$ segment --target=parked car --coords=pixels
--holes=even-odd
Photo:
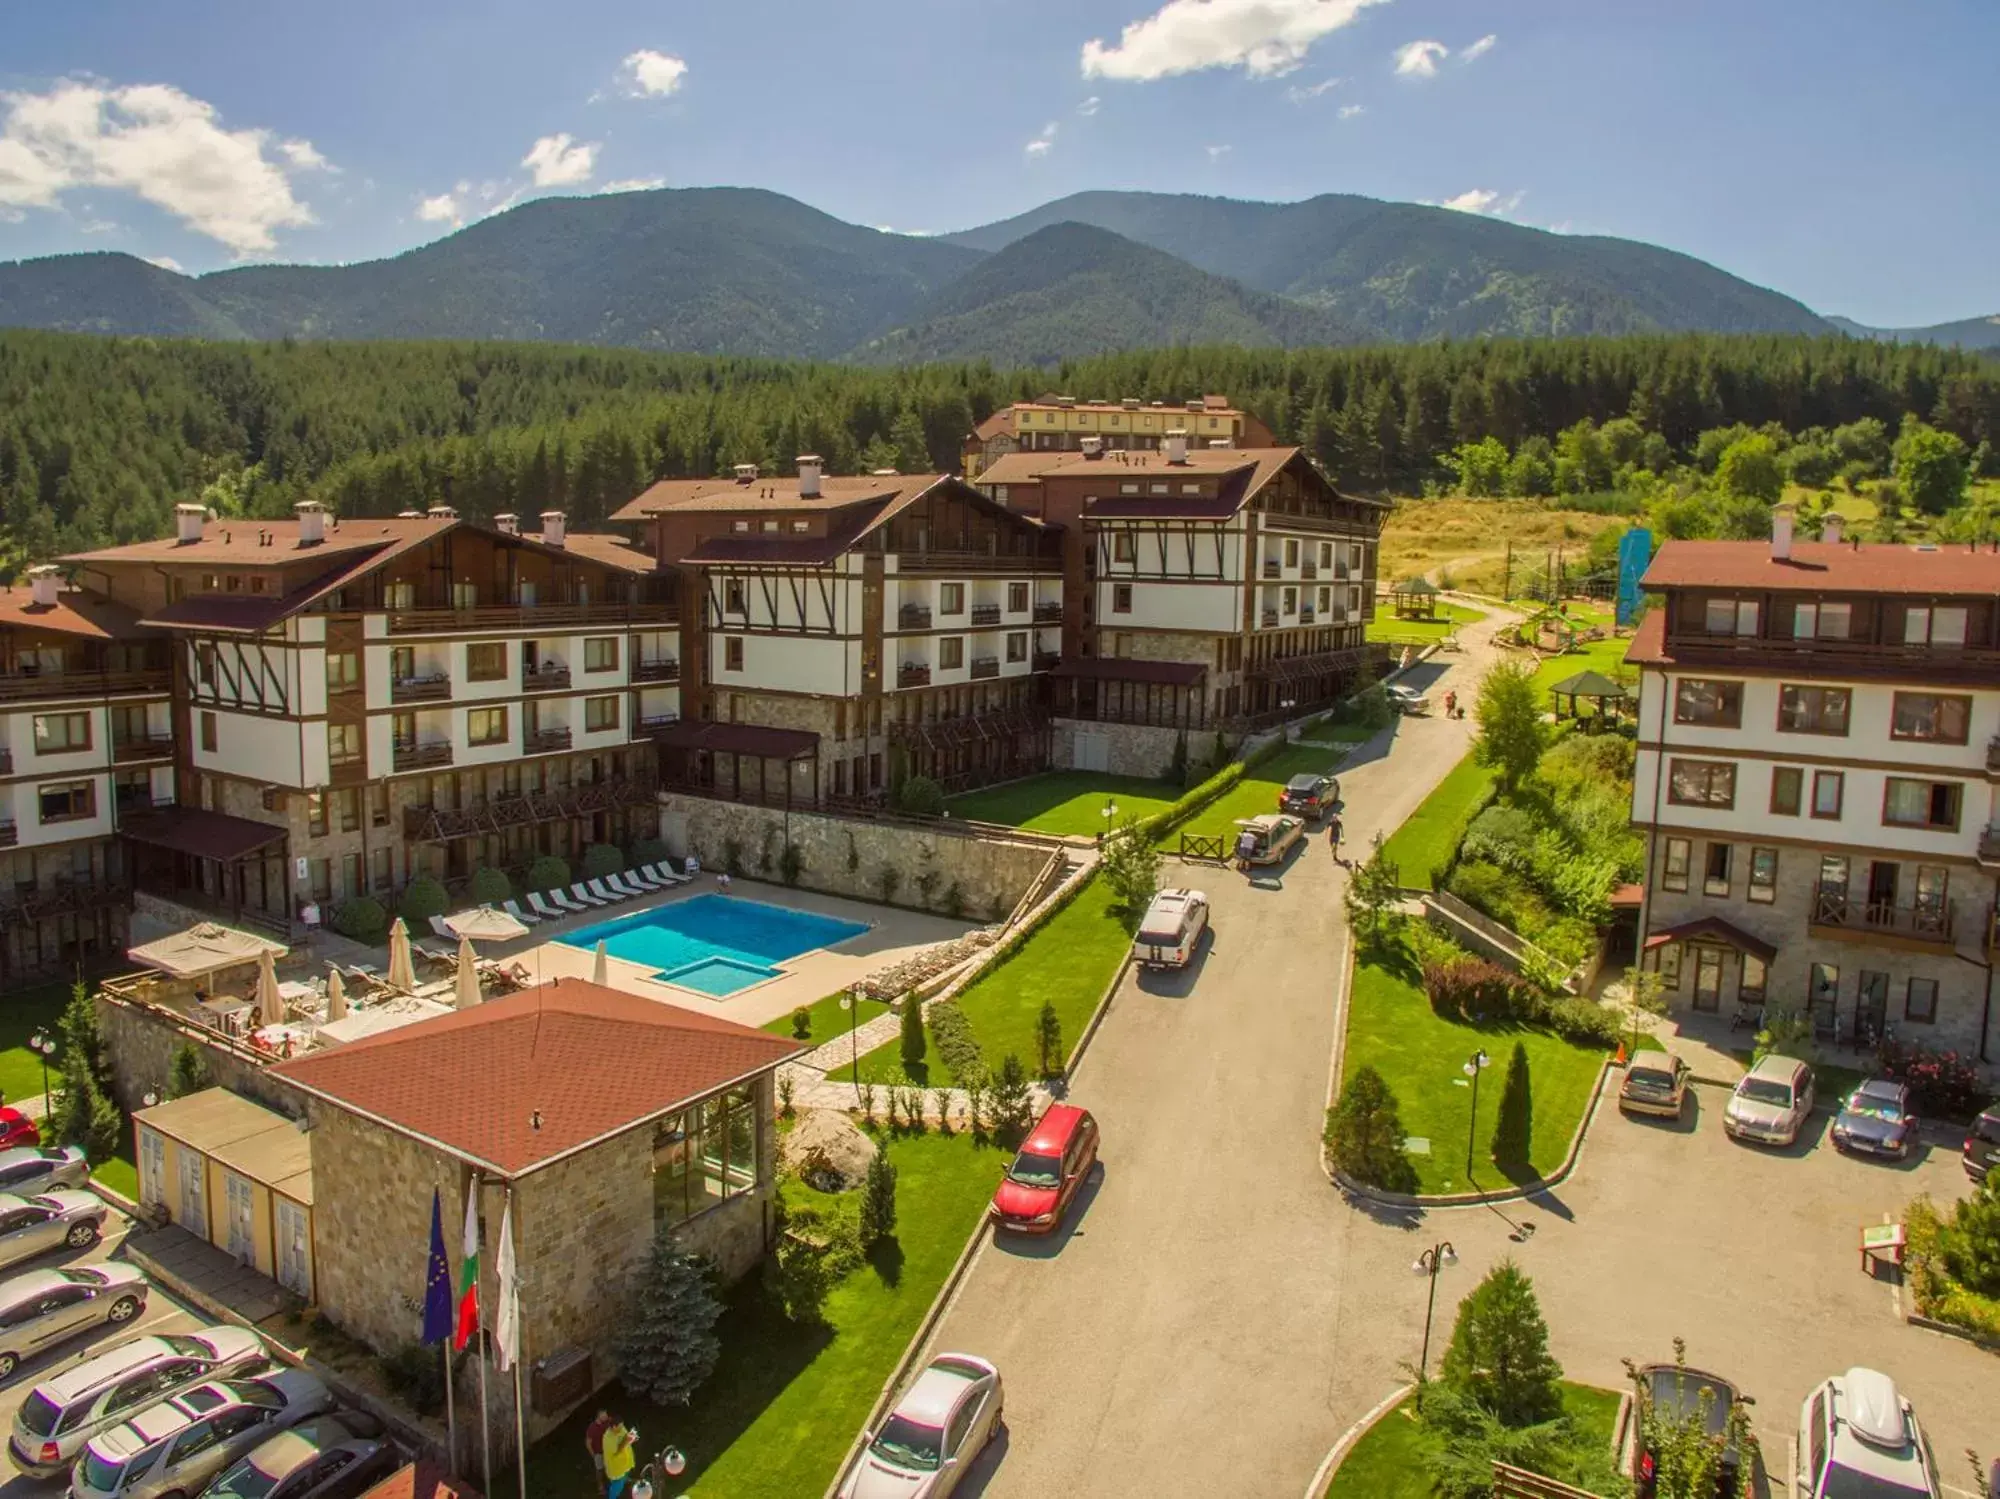
[[[242,1327],[220,1324],[189,1335],[136,1337],[34,1386],[16,1413],[7,1449],[15,1468],[35,1478],[51,1478],[67,1470],[88,1437],[178,1391],[211,1378],[230,1378],[259,1373],[270,1364],[266,1348],[254,1332]]]
[[[203,1383],[159,1402],[88,1440],[72,1472],[68,1499],[161,1499],[200,1493],[214,1476],[276,1432],[333,1409],[334,1400],[324,1383],[303,1368],[281,1367],[259,1377]]]
[[[345,1411],[312,1419],[266,1439],[221,1474],[202,1493],[202,1499],[357,1499],[403,1466],[402,1454],[383,1436],[380,1423],[363,1414]]]
[[[1280,812],[1295,814],[1310,821],[1334,809],[1339,800],[1339,784],[1337,778],[1311,773],[1303,773],[1293,777],[1279,793],[1278,806]]]
[[[1904,1084],[1883,1077],[1867,1079],[1847,1097],[1829,1133],[1837,1150],[1906,1159],[1917,1143],[1918,1122],[1910,1110],[1909,1088]]]
[[[1690,1068],[1677,1056],[1660,1049],[1642,1049],[1634,1053],[1627,1065],[1618,1098],[1619,1107],[1628,1112],[1679,1118],[1683,1111],[1690,1079]]]
[[[1900,1395],[1888,1374],[1856,1366],[1820,1385],[1803,1404],[1797,1446],[1797,1493],[1800,1499],[1839,1499],[1848,1495],[1879,1496],[1884,1499],[1941,1499],[1942,1492],[1933,1453],[1909,1402]]]
[[[105,1202],[90,1192],[64,1189],[30,1196],[0,1192],[0,1266],[16,1263],[62,1246],[78,1250],[88,1248],[98,1240],[109,1210]]]
[[[1687,1420],[1699,1415],[1710,1440],[1722,1451],[1715,1492],[1722,1499],[1733,1499],[1744,1458],[1729,1430],[1731,1412],[1737,1405],[1750,1403],[1726,1378],[1675,1364],[1653,1364],[1639,1368],[1638,1397],[1642,1405],[1672,1420]],[[1638,1499],[1654,1499],[1657,1488],[1657,1453],[1646,1447],[1637,1455],[1635,1475]]]
[[[1158,892],[1148,907],[1137,932],[1133,950],[1135,961],[1146,968],[1180,968],[1191,962],[1208,927],[1208,899],[1203,891],[1175,887]]]
[[[1795,1143],[1813,1107],[1814,1079],[1809,1066],[1795,1059],[1772,1054],[1759,1061],[1737,1085],[1724,1114],[1724,1131],[1733,1139],[1785,1146]]]
[[[1234,856],[1239,868],[1277,863],[1283,859],[1294,844],[1304,836],[1305,826],[1300,818],[1286,814],[1267,814],[1235,821],[1239,830],[1234,849]]]
[[[38,1123],[12,1106],[0,1107],[0,1150],[24,1146],[35,1146],[41,1142]]]
[[[1408,715],[1422,715],[1429,711],[1430,701],[1427,695],[1415,688],[1399,684],[1384,688],[1392,711]]]
[[[1995,1105],[1984,1112],[1973,1122],[1963,1146],[1963,1165],[1969,1177],[1975,1182],[1983,1181],[1987,1174],[2000,1165],[2000,1105]]]
[[[956,1490],[968,1465],[1002,1428],[1004,1397],[1001,1378],[994,1364],[970,1354],[944,1353],[934,1357],[879,1427],[869,1433],[866,1449],[840,1492],[841,1499],[944,1499]]]
[[[1043,1112],[1007,1170],[992,1199],[991,1214],[997,1227],[1029,1233],[1049,1233],[1057,1226],[1097,1157],[1099,1129],[1089,1112],[1067,1103],[1053,1103]]]
[[[145,1308],[150,1287],[142,1270],[125,1262],[107,1261],[98,1266],[63,1270],[33,1270],[0,1282],[0,1381],[10,1380],[22,1360],[81,1333],[105,1325],[123,1325]]]
[[[19,1147],[0,1151],[0,1192],[19,1193],[42,1192],[64,1187],[83,1188],[89,1180],[90,1166],[85,1150],[75,1145],[52,1147]]]

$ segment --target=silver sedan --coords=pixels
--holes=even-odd
[[[29,1196],[0,1192],[0,1265],[9,1265],[61,1247],[80,1250],[90,1247],[100,1236],[109,1211],[105,1202],[91,1193],[66,1189]]]
[[[840,1491],[841,1499],[944,1499],[956,1490],[970,1464],[1001,1429],[1004,1400],[1000,1375],[992,1363],[971,1355],[946,1353],[935,1356],[878,1428],[869,1433],[868,1445]]]
[[[145,1276],[135,1265],[108,1260],[98,1266],[59,1270],[31,1270],[0,1283],[0,1383],[12,1377],[23,1360],[66,1340],[102,1326],[127,1324],[145,1308],[150,1287]]]
[[[23,1194],[48,1191],[60,1188],[85,1188],[89,1180],[90,1166],[86,1153],[80,1146],[69,1145],[52,1147],[24,1147],[0,1151],[0,1192]]]

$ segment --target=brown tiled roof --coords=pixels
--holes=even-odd
[[[1203,679],[1207,668],[1203,664],[1112,657],[1067,658],[1059,662],[1050,675],[1060,678],[1121,681],[1171,685],[1193,685]]]
[[[1085,511],[1087,518],[1105,520],[1130,519],[1185,519],[1226,520],[1235,514],[1241,502],[1227,492],[1208,496],[1111,496],[1098,498],[1089,503]]]
[[[61,559],[64,563],[153,562],[213,563],[234,566],[277,566],[293,564],[308,556],[333,558],[348,553],[368,553],[400,541],[429,539],[459,522],[428,518],[357,518],[340,523],[329,515],[319,544],[301,545],[299,521],[226,518],[208,522],[199,540],[183,544],[170,537],[74,554]]]
[[[751,724],[683,719],[653,736],[656,743],[665,748],[710,751],[788,760],[812,754],[821,739],[817,732]]]
[[[1172,464],[1162,450],[1112,450],[1095,459],[1079,452],[1022,452],[1004,455],[982,470],[977,479],[979,486],[1033,484],[1048,478],[1100,477],[1107,489],[1142,476],[1149,482],[1207,478],[1221,479],[1216,496],[1156,496],[1107,494],[1096,499],[1089,514],[1106,518],[1224,518],[1236,512],[1294,460],[1303,461],[1303,450],[1297,447],[1211,449],[1191,446],[1186,463]]]
[[[514,1177],[732,1084],[761,1073],[808,1049],[795,1042],[716,1017],[573,979],[563,979],[275,1066],[274,1071],[306,1092],[506,1177]]]
[[[37,606],[30,587],[0,586],[0,625],[102,640],[140,638],[152,633],[143,627],[136,613],[124,606],[77,589],[63,589],[55,606]]]
[[[145,621],[148,625],[167,628],[184,628],[231,633],[260,633],[279,623],[293,611],[292,595],[195,594],[154,610]]]
[[[650,574],[657,570],[656,558],[621,535],[569,532],[566,536],[564,549],[580,557],[634,574]]]
[[[996,437],[1008,434],[1011,430],[1013,407],[1003,407],[975,426],[973,434],[983,441],[989,441]]]
[[[823,476],[819,497],[801,497],[796,475],[765,477],[745,484],[728,477],[658,481],[608,517],[615,522],[641,521],[661,512],[699,513],[813,511],[822,513],[868,502],[886,502],[897,509],[944,480],[945,476],[933,473],[914,475]]]
[[[1645,941],[1645,949],[1652,950],[1677,941],[1705,938],[1712,939],[1757,957],[1767,963],[1775,958],[1778,948],[1718,916],[1701,916],[1689,921],[1652,932]]]
[[[452,1477],[433,1459],[425,1457],[367,1491],[360,1499],[480,1499],[479,1491]]]
[[[1692,587],[1844,593],[2000,597],[2000,552],[1964,546],[1795,542],[1789,560],[1776,560],[1767,541],[1674,541],[1664,543],[1641,581],[1649,589]]]
[[[131,841],[227,863],[286,838],[286,827],[189,806],[175,806],[154,811],[131,814],[120,820],[119,833]]]
[[[682,561],[694,565],[717,564],[792,566],[825,566],[838,558],[853,542],[853,528],[843,528],[839,534],[818,536],[728,536],[711,538],[698,544]]]

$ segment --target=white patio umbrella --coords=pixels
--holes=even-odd
[[[344,988],[344,983],[338,968],[330,963],[327,984],[327,1006],[326,1017],[328,1022],[338,1021],[348,1015],[348,1006]]]
[[[480,1003],[481,997],[476,967],[477,959],[471,940],[462,936],[458,952],[455,999],[456,1007],[460,1009],[472,1008]]]
[[[285,1019],[285,1006],[278,990],[274,954],[268,947],[260,954],[256,999],[256,1007],[260,1025],[266,1026],[282,1024]]]
[[[407,993],[414,991],[416,985],[409,931],[403,919],[399,915],[390,928],[389,963],[386,981],[392,987]]]
[[[602,938],[595,945],[591,982],[602,987],[608,987],[608,958],[606,942]]]
[[[528,934],[527,926],[503,911],[485,905],[444,917],[444,924],[456,937],[493,942],[510,941]]]

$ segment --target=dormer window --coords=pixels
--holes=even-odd
[[[1846,603],[1811,603],[1801,602],[1795,606],[1794,639],[1815,639],[1844,640],[1851,636],[1851,606]]]
[[[732,532],[738,534],[747,534],[750,530],[750,522],[746,519],[737,519],[732,522]]]
[[[794,534],[810,534],[810,522],[798,518],[791,523],[791,528]]]
[[[1706,602],[1705,621],[1706,633],[1713,635],[1755,636],[1758,632],[1759,605],[1756,600],[1711,599]]]

